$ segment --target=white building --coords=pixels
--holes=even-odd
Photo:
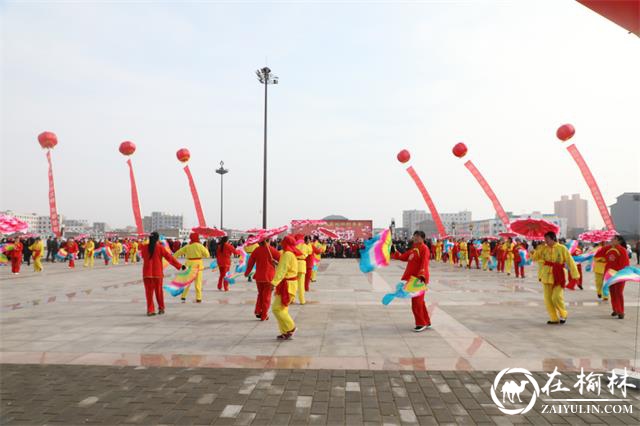
[[[183,215],[173,215],[161,212],[152,212],[150,216],[145,216],[143,219],[143,224],[145,232],[151,232],[159,230],[176,229],[183,229]]]
[[[426,211],[422,210],[404,210],[402,214],[402,228],[408,229],[412,232],[417,229],[418,223],[425,221],[430,215]]]
[[[488,219],[462,223],[456,227],[456,234],[470,234],[475,238],[479,238],[485,236],[495,236],[502,232],[507,231],[501,220],[497,218]],[[526,219],[528,218],[543,219],[554,224],[560,228],[558,238],[566,238],[567,234],[567,218],[559,217],[554,214],[545,214],[535,211],[529,214],[514,215],[509,213],[509,219],[512,221],[516,219]]]

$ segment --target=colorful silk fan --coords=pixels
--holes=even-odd
[[[77,257],[76,253],[72,254],[68,253],[65,248],[61,248],[56,254],[56,259],[64,261],[69,259],[71,258],[76,259]]]
[[[519,252],[520,260],[519,266],[522,267],[526,266],[531,264],[531,261],[530,256],[528,251],[524,249],[521,249],[517,252]]]
[[[169,292],[174,297],[179,295],[183,293],[184,289],[193,282],[196,278],[199,272],[199,268],[197,266],[193,267],[189,266],[183,271],[178,272],[172,281],[168,284],[164,284],[163,288]]]
[[[565,244],[571,255],[574,255],[577,248],[578,248],[579,244],[577,240],[568,240]]]
[[[215,271],[219,269],[218,266],[217,259],[213,259],[210,265],[210,269],[213,271]]]
[[[4,253],[0,253],[0,265],[5,265],[9,263],[9,259],[8,258]]]
[[[631,266],[629,266],[617,271],[615,271],[610,269],[606,271],[604,277],[604,281],[602,290],[603,296],[608,297],[610,292],[610,286],[612,286],[624,282],[640,282],[640,268]]]
[[[385,295],[382,299],[382,305],[388,305],[396,298],[410,298],[422,296],[425,292],[427,288],[426,283],[422,282],[416,277],[412,276],[408,281],[402,281],[396,284],[396,291],[393,293],[389,293]]]
[[[390,229],[386,229],[372,238],[364,242],[365,247],[360,250],[361,259],[360,260],[360,270],[364,273],[368,273],[378,268],[388,266],[390,262],[391,234]]]
[[[497,266],[497,259],[495,256],[491,256],[488,263],[488,267],[490,271],[493,271]]]

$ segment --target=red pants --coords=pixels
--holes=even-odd
[[[125,263],[128,263],[129,259],[129,253],[125,253],[124,257],[125,259]]]
[[[498,258],[497,261],[497,270],[500,272],[504,272],[505,264],[505,260],[503,257],[502,259]]]
[[[424,299],[424,295],[420,296],[411,298],[412,304],[412,309],[415,320],[416,326],[427,326],[431,325],[430,318],[426,306]]]
[[[219,276],[217,288],[220,290],[222,290],[224,284],[224,287],[225,291],[228,291],[228,284],[224,279],[225,275],[229,270],[229,266],[225,267],[223,266],[219,266],[219,271],[220,275]]]
[[[271,303],[271,299],[273,288],[272,284],[269,282],[256,282],[258,292],[255,309],[255,315],[260,315],[262,321],[266,320],[270,316],[268,315]]]
[[[449,254],[447,253],[443,253],[442,256],[442,260],[445,264],[446,263],[448,262]]]
[[[74,258],[72,256],[69,260],[69,264],[67,265],[71,268],[74,268],[75,266]]]
[[[11,260],[11,267],[12,273],[19,273],[22,261],[22,256],[18,256],[20,257],[12,257]]]
[[[310,269],[308,266],[305,275],[305,292],[309,292],[309,285],[311,280],[312,270],[313,265]]]
[[[520,266],[519,264],[515,264],[514,266],[515,270],[515,276],[524,278],[525,276],[524,270],[524,266]]]
[[[476,268],[479,269],[480,269],[479,264],[479,260],[477,256],[472,256],[469,258],[469,262],[468,265],[470,269],[471,267],[471,265],[474,259],[475,259]]]
[[[625,285],[625,281],[621,283],[617,284],[610,287],[611,304],[613,311],[619,314],[624,314],[624,298],[623,294]]]
[[[164,310],[165,308],[162,285],[163,279],[159,278],[144,277],[143,280],[145,288],[145,292],[147,305],[147,313],[151,313],[155,312],[154,299],[153,301],[154,292],[157,301],[159,310]]]

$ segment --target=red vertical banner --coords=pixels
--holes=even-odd
[[[464,164],[466,168],[470,171],[492,203],[495,210],[498,216],[503,223],[508,231],[510,222],[508,217],[496,195],[486,180],[480,172],[473,163],[469,160]]]
[[[584,178],[590,190],[604,222],[608,230],[614,231],[615,227],[598,185],[589,168],[575,144],[571,144],[567,149],[573,158]]]
[[[198,221],[200,227],[206,227],[206,223],[203,211],[198,194],[196,186],[188,165],[185,165],[184,170],[188,179],[190,189],[193,199]]]
[[[143,223],[141,213],[137,189],[132,163],[130,159],[128,159],[127,162],[130,172],[130,176],[131,196],[133,213],[136,225],[137,231],[139,235],[144,233]]]
[[[411,177],[418,188],[424,199],[427,205],[438,230],[439,236],[443,236],[447,234],[438,212],[425,186],[415,171],[412,166],[411,166],[406,169],[408,173]]]
[[[59,219],[56,202],[54,181],[51,155],[51,151],[48,149],[46,154],[48,163],[48,171],[49,193],[50,220],[52,232],[58,237],[61,237],[61,233]]]

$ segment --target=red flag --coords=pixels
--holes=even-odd
[[[184,170],[188,178],[189,184],[195,207],[199,225],[199,227],[206,228],[206,223],[203,212],[195,184],[191,173],[188,165],[184,166]]]
[[[438,212],[425,186],[415,171],[412,166],[411,166],[406,169],[421,193],[428,207],[438,230],[439,235],[442,236],[446,234],[446,231]]]
[[[132,163],[130,159],[127,161],[130,171],[130,177],[131,191],[132,207],[137,230],[138,234],[143,234],[144,232],[143,224],[138,196],[137,188],[134,175]]]
[[[58,237],[61,237],[61,233],[59,220],[56,203],[54,182],[52,165],[51,152],[49,149],[46,154],[48,163],[49,196],[50,218],[52,232]]]

